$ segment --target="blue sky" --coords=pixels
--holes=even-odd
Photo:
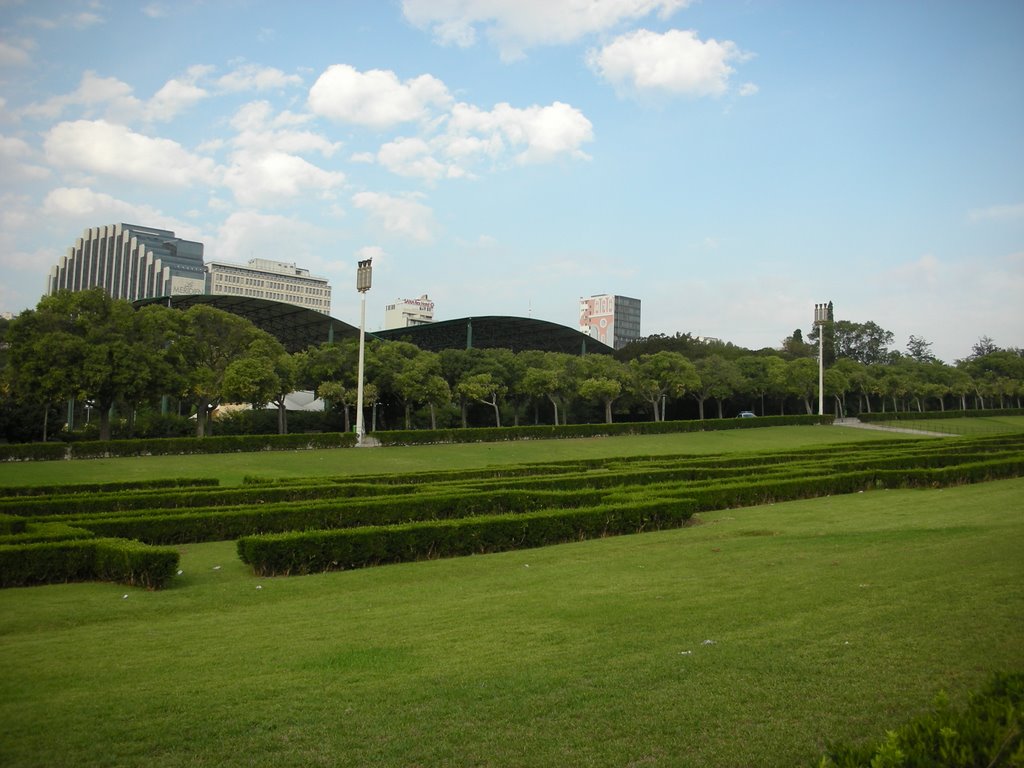
[[[17,312],[37,304],[50,268],[86,227],[122,221],[165,228],[205,243],[207,259],[244,262],[253,257],[292,261],[332,280],[334,316],[356,323],[355,262],[373,255],[375,268],[367,312],[370,329],[381,326],[385,303],[426,293],[436,302],[436,319],[493,314],[532,316],[574,327],[579,297],[614,292],[643,300],[643,334],[689,332],[756,348],[777,345],[797,327],[810,330],[814,303],[833,300],[838,319],[875,322],[894,332],[900,350],[911,334],[925,337],[945,361],[964,357],[982,334],[1005,346],[1024,346],[1024,2],[712,0],[416,0],[369,2],[0,0],[0,311]]]

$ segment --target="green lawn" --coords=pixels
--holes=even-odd
[[[150,592],[102,583],[0,590],[0,766],[711,766],[814,765],[828,739],[883,738],[885,729],[926,708],[941,688],[959,702],[997,670],[1024,669],[1024,479],[928,491],[882,491],[702,514],[690,528],[531,550],[300,577],[255,578],[238,561],[232,542],[183,546],[182,574],[167,591]],[[522,462],[534,457],[511,446],[448,447],[322,453],[381,462],[387,470],[456,465],[455,448],[470,464],[495,462],[493,449]],[[553,441],[532,447],[544,453],[601,446],[619,453],[650,452],[660,438],[624,438],[613,441]],[[723,450],[723,440],[760,440],[756,431],[664,440],[664,452]],[[861,431],[806,428],[804,433],[781,432],[780,449],[825,435],[858,440]],[[58,462],[56,470],[132,462]],[[198,458],[210,472],[231,456]],[[418,457],[399,462],[392,453]]]
[[[981,417],[934,419],[908,419],[889,422],[881,422],[881,424],[962,436],[995,434],[1005,432],[1015,432],[1024,431],[1024,416],[992,416],[990,417]]]
[[[293,477],[401,472],[598,457],[677,454],[683,453],[704,454],[777,450],[883,439],[921,439],[911,435],[825,426],[793,426],[660,435],[425,446],[224,454],[213,456],[160,456],[112,459],[90,459],[56,462],[0,462],[0,486],[114,481],[182,477],[218,477],[223,485],[238,485],[244,476]]]

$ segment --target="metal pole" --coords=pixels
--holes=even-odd
[[[823,377],[824,373],[823,356],[823,348],[824,324],[819,327],[819,412],[819,417],[823,415],[824,411],[824,390]]]
[[[372,278],[372,259],[367,259],[357,263],[357,290],[361,295],[361,307],[358,366],[357,405],[356,432],[357,436],[357,446],[363,446],[365,432],[363,407],[364,395],[365,321],[366,295],[371,286]]]
[[[361,294],[361,308],[358,365],[357,406],[356,425],[357,445],[362,443],[365,432],[363,407],[364,395],[364,356],[365,334],[365,316],[366,294],[364,290]]]

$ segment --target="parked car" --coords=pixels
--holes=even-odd
[[[750,411],[742,411],[738,413],[738,418],[752,418],[756,417],[756,414]]]

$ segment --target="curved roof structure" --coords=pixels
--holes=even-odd
[[[409,327],[375,331],[373,335],[381,339],[409,341],[422,349],[437,352],[445,349],[474,348],[506,348],[516,352],[527,350],[554,351],[578,355],[586,353],[613,354],[613,348],[569,327],[538,319],[506,316],[481,316],[434,322]]]
[[[369,332],[366,337],[411,342],[422,349],[436,352],[449,349],[484,348],[505,348],[517,352],[527,350],[554,351],[578,355],[586,353],[613,354],[613,348],[571,328],[543,320],[506,316],[481,316],[434,322],[417,326]],[[290,353],[329,341],[358,337],[359,328],[312,309],[271,300],[231,295],[195,294],[144,299],[134,302],[135,307],[156,303],[183,310],[198,304],[208,305],[246,318],[278,339]]]
[[[198,294],[171,296],[134,301],[135,307],[156,303],[183,310],[198,304],[206,305],[230,312],[250,320],[254,325],[276,337],[290,353],[300,351],[311,345],[358,336],[359,328],[317,311],[291,304],[264,299],[229,295]]]

